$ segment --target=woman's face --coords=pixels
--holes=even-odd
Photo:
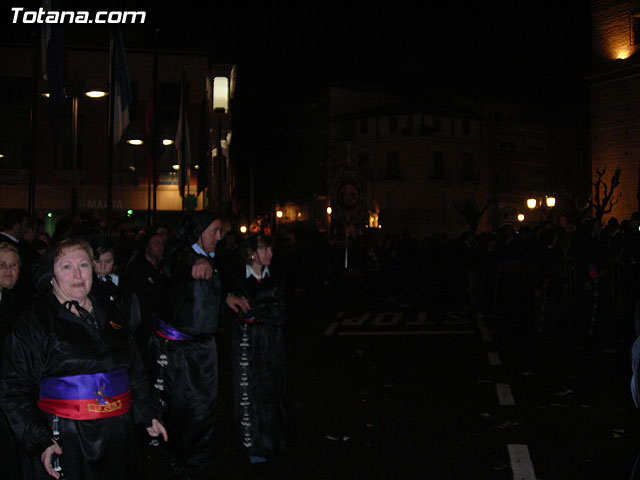
[[[273,252],[271,247],[259,247],[256,251],[256,260],[263,266],[269,266],[271,262],[273,256]]]
[[[88,254],[84,249],[74,249],[63,254],[54,264],[54,280],[58,285],[57,290],[61,293],[63,297],[80,302],[84,301],[91,290],[92,280],[92,264]]]
[[[102,278],[108,275],[112,272],[114,263],[114,256],[112,252],[109,251],[102,253],[98,259],[93,261],[94,271],[98,277]]]
[[[0,288],[5,289],[11,289],[17,281],[20,267],[18,255],[14,252],[10,251],[0,251]]]

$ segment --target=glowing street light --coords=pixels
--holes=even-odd
[[[243,224],[240,228],[240,232],[243,234],[245,234],[247,231],[247,227],[244,225]]]
[[[332,214],[332,207],[330,206],[328,206],[326,210],[327,214],[330,215]]]
[[[549,208],[554,208],[556,204],[556,200],[555,197],[551,196],[547,196],[549,197],[546,197],[546,206]]]
[[[517,215],[517,219],[519,222],[523,222],[525,219],[525,215],[523,214],[519,214]]]
[[[281,210],[277,210],[276,213],[276,217],[280,219],[281,218],[283,217],[283,211]]]
[[[108,94],[104,91],[98,90],[93,90],[85,92],[85,96],[96,99],[105,97]]]
[[[534,209],[536,208],[537,204],[537,200],[534,198],[529,198],[526,203],[528,208],[533,210]]]

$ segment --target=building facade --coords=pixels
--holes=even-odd
[[[34,53],[31,45],[0,45],[0,90],[2,94],[0,113],[0,209],[17,208],[28,209],[32,194],[34,211],[41,216],[66,216],[72,214],[105,216],[108,204],[108,175],[111,175],[111,202],[113,214],[117,217],[134,214],[138,223],[149,221],[152,215],[164,218],[185,209],[200,208],[213,202],[218,210],[229,209],[234,181],[232,166],[229,160],[231,125],[230,109],[213,111],[213,77],[217,75],[207,52],[181,52],[125,49],[133,101],[129,107],[130,122],[113,151],[111,173],[108,167],[108,97],[90,98],[84,94],[91,90],[109,91],[109,49],[67,47],[66,52],[68,82],[61,116],[57,119],[58,141],[54,141],[50,103],[46,95],[48,84],[39,74],[34,86]],[[174,143],[178,125],[183,74],[186,84],[191,162],[183,199],[179,187],[178,152]],[[155,186],[148,147],[151,139],[150,125],[154,87],[156,95],[157,138],[164,141],[157,154],[157,170]],[[29,183],[32,145],[35,162],[35,187],[30,190]],[[232,70],[230,66],[225,69],[232,83]],[[128,142],[136,139],[144,143],[136,145]],[[36,119],[32,130],[31,118]]]
[[[610,213],[603,218],[615,217],[620,220],[628,219],[635,212],[639,210],[640,142],[640,54],[640,2],[632,0],[599,0],[591,2],[593,64],[589,77],[591,143],[592,157],[592,176],[595,180],[600,172],[605,172],[603,179],[609,185],[615,170],[620,168],[620,184],[614,193],[613,199],[616,203]]]
[[[528,221],[538,221],[538,211],[532,216],[526,210],[526,199],[533,195],[539,197],[549,194],[552,172],[549,162],[547,129],[539,124],[522,120],[518,106],[510,103],[472,103],[459,100],[438,107],[401,104],[397,98],[335,89],[331,94],[329,148],[329,168],[328,190],[335,222],[369,228],[382,228],[391,233],[398,233],[407,229],[421,236],[435,234],[454,236],[469,230],[484,231],[504,225],[517,225],[519,213],[526,214]]]

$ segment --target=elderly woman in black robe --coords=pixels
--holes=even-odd
[[[112,479],[119,478],[135,478],[136,465],[134,431],[134,422],[146,424],[149,435],[167,437],[166,429],[155,419],[157,409],[150,396],[147,379],[134,342],[120,322],[118,312],[107,303],[101,303],[90,294],[93,276],[91,247],[84,240],[68,239],[59,243],[51,253],[51,290],[23,313],[7,339],[0,379],[0,405],[7,415],[14,434],[26,457],[23,467],[26,478]]]

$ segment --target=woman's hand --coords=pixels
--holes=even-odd
[[[50,446],[42,453],[40,458],[43,465],[48,474],[54,478],[59,479],[60,475],[59,472],[55,471],[53,467],[52,462],[53,455],[62,455],[62,450],[56,441],[53,441],[53,444]]]
[[[165,442],[169,441],[168,440],[168,436],[167,432],[165,428],[155,417],[152,421],[152,426],[146,428],[148,434],[152,437],[157,437],[161,434]]]
[[[237,313],[240,308],[244,313],[251,309],[249,303],[247,299],[243,297],[239,297],[229,294],[226,298],[226,303],[233,311]]]

